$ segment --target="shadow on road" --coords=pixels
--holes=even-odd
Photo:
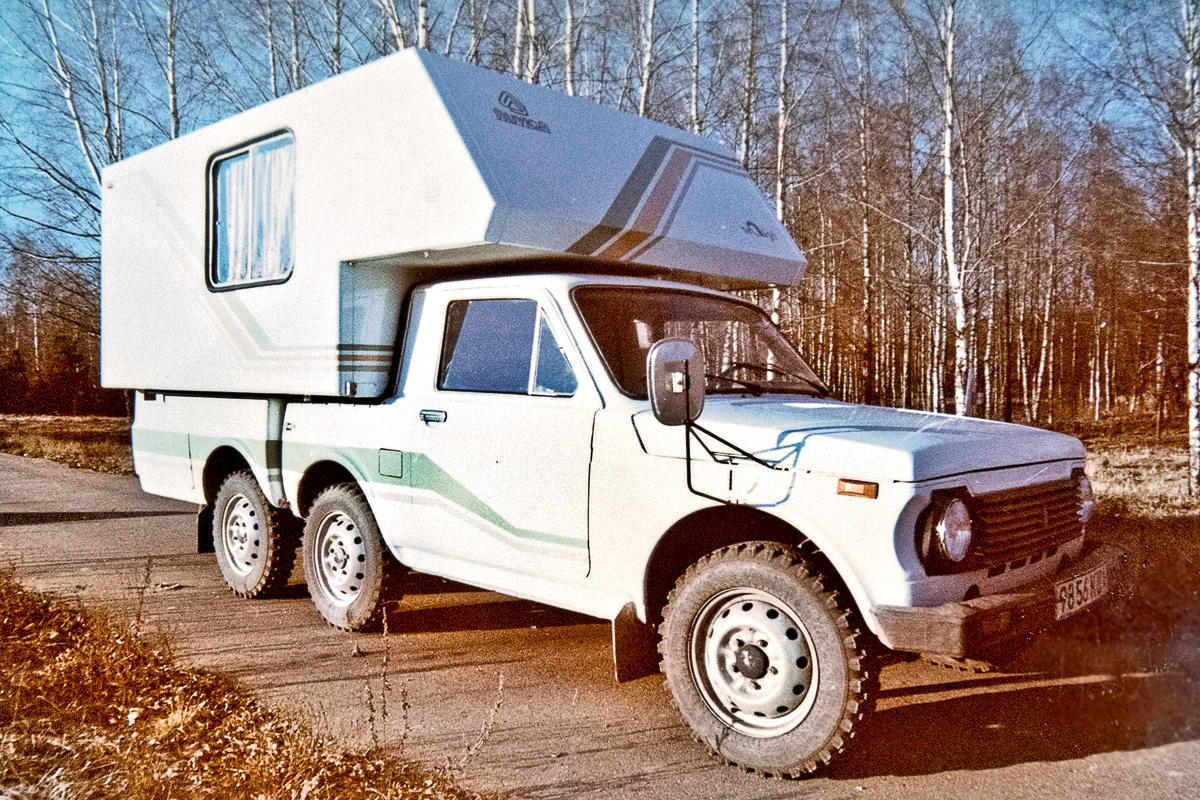
[[[860,778],[885,775],[912,776],[959,770],[982,770],[1033,762],[1064,761],[1106,752],[1138,750],[1196,738],[1200,731],[1200,690],[1191,674],[1171,673],[1101,676],[1083,683],[1057,683],[1029,688],[1017,688],[1029,680],[1014,675],[1011,690],[993,683],[984,694],[912,704],[878,713],[865,741],[858,743],[852,756],[831,770],[830,778]]]
[[[77,511],[68,511],[64,512],[0,512],[0,528],[8,527],[67,523],[73,522],[171,516],[194,516],[195,511],[109,511],[105,512]]]
[[[432,608],[399,608],[389,612],[391,630],[397,634],[474,631],[507,630],[537,627],[544,628],[597,624],[596,618],[520,600],[505,599],[486,602],[457,604]]]
[[[1039,638],[999,674],[956,680],[950,671],[945,682],[885,690],[880,698],[895,705],[878,712],[851,756],[831,770],[830,778],[853,778],[889,775],[922,775],[954,770],[981,770],[1032,762],[1064,761],[1102,753],[1139,750],[1200,739],[1200,543],[1200,520],[1193,517],[1158,519],[1121,517],[1100,520],[1098,537],[1125,547],[1132,574],[1128,595],[1094,611],[1079,615]]]

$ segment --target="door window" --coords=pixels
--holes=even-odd
[[[441,390],[561,396],[573,395],[577,387],[577,379],[543,312],[539,310],[537,301],[529,299],[454,300],[448,305],[437,387]]]

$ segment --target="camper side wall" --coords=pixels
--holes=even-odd
[[[251,469],[258,483],[273,501],[281,500],[281,492],[271,491],[280,485],[277,460],[281,402],[265,398],[202,397],[138,391],[132,435],[135,468],[144,491],[202,505],[206,505],[205,469],[217,458],[227,465],[223,472],[234,466]],[[209,476],[218,485],[223,475]]]

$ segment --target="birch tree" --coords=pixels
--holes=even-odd
[[[1115,0],[1105,5],[1104,27],[1116,44],[1122,59],[1109,73],[1128,97],[1138,98],[1159,127],[1168,137],[1184,165],[1187,276],[1186,280],[1187,338],[1186,352],[1189,459],[1189,494],[1200,495],[1200,161],[1200,0],[1180,0],[1174,15],[1167,3],[1136,4]]]
[[[644,117],[649,116],[651,86],[656,68],[654,47],[655,43],[655,26],[656,0],[643,0],[642,10],[640,47],[641,55],[640,83],[637,110],[638,115]]]

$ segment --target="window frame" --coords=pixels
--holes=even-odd
[[[291,216],[291,248],[290,267],[284,276],[221,282],[216,281],[219,240],[216,232],[220,220],[218,202],[219,188],[217,172],[221,164],[241,155],[252,155],[253,151],[277,140],[289,139],[294,153],[297,146],[295,133],[289,128],[281,128],[219,151],[210,156],[206,164],[206,202],[205,257],[204,269],[206,286],[210,292],[222,292],[261,286],[278,285],[288,282],[295,272],[296,254],[295,161],[293,165],[293,194]]]
[[[569,348],[565,343],[564,332],[545,302],[537,297],[489,294],[485,296],[452,297],[447,299],[444,307],[440,341],[437,349],[438,357],[435,364],[434,389],[438,392],[475,395],[499,395],[511,397],[544,397],[570,399],[577,396],[581,387],[580,368],[568,354]],[[447,351],[452,316],[451,309],[457,303],[489,302],[490,301],[526,301],[534,303],[533,328],[528,364],[528,374],[524,391],[505,391],[476,388],[450,388],[443,385],[453,350]],[[560,352],[562,359],[575,381],[575,389],[570,393],[560,393],[538,390],[537,383],[539,360],[541,349],[543,324],[550,333]],[[455,348],[462,333],[461,327],[455,339]]]

